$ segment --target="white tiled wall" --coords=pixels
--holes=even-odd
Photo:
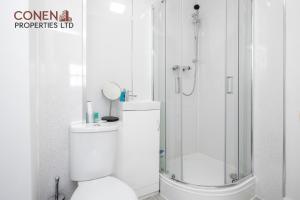
[[[287,0],[286,3],[286,32],[286,43],[287,47],[286,52],[286,116],[286,153],[287,169],[286,196],[291,200],[295,200],[300,199],[300,192],[299,188],[300,184],[300,161],[299,157],[300,147],[300,89],[300,60],[299,56],[300,48],[300,41],[299,37],[300,33],[300,26],[299,22],[300,16],[299,10],[300,6],[300,0]]]
[[[283,142],[283,0],[255,0],[254,35],[254,111],[254,168],[254,172],[257,178],[257,195],[266,200],[282,200]]]
[[[61,177],[60,188],[62,193],[64,193],[68,199],[74,190],[76,185],[70,180],[69,173],[69,146],[68,127],[71,121],[77,121],[82,119],[82,1],[75,2],[70,0],[63,1],[57,0],[46,0],[40,1],[32,1],[32,8],[38,10],[47,10],[51,9],[60,11],[68,9],[73,20],[74,28],[67,30],[58,29],[46,30],[33,30],[34,37],[31,52],[35,57],[34,69],[32,73],[32,81],[36,83],[34,90],[36,100],[35,117],[36,123],[34,127],[38,140],[38,159],[39,171],[38,182],[39,200],[45,200],[54,194],[54,179],[57,175]]]
[[[135,94],[138,95],[137,99],[143,100],[152,98],[152,45],[152,33],[151,0],[104,0],[100,1],[90,0],[87,3],[86,15],[87,14],[86,44],[87,72],[87,99],[94,102],[94,110],[100,112],[100,116],[107,115],[109,110],[108,100],[103,97],[101,90],[104,83],[108,81],[116,82],[122,88],[129,90],[133,89]],[[117,12],[110,7],[116,3],[119,7],[124,8],[123,12]]]
[[[102,1],[88,0],[87,3],[86,13],[87,17],[86,42],[86,62],[87,68],[86,72],[87,74],[86,78],[87,84],[87,100],[93,101],[94,110],[100,113],[101,116],[107,115],[109,111],[108,100],[102,95],[101,88],[106,81],[112,81],[117,83],[123,88],[131,89],[132,86],[131,77],[131,21],[132,9],[131,0],[124,0],[116,1],[106,0]],[[119,3],[117,4],[124,7],[123,13],[117,13],[110,10],[111,2]]]
[[[13,13],[18,9],[28,9],[29,3],[27,0],[5,0],[0,2],[0,7],[6,9],[1,9],[0,18],[1,33],[0,42],[0,89],[1,93],[0,104],[0,157],[0,199],[12,200],[10,199],[34,200],[34,173],[33,169],[31,145],[33,140],[30,130],[30,94],[29,71],[29,34],[28,30],[14,30],[14,22]]]

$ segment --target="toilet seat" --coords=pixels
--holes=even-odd
[[[138,200],[136,195],[132,189],[126,184],[116,178],[108,176],[109,177],[106,177],[94,180],[82,182],[80,182],[78,187],[73,194],[71,200]]]

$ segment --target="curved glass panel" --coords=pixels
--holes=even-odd
[[[252,6],[251,0],[170,0],[168,1],[155,1],[152,11],[153,17],[153,49],[154,99],[162,102],[161,149],[161,172],[176,180],[191,184],[205,186],[221,186],[234,183],[240,179],[251,174],[252,160],[251,156],[252,124],[251,120],[252,108]]]

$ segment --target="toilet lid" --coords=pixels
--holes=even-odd
[[[119,180],[113,177],[106,177],[102,178],[90,181],[80,182],[78,187],[75,191],[71,199],[72,200],[137,200],[137,197],[133,190],[126,184]]]

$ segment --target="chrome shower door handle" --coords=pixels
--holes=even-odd
[[[180,67],[181,69],[180,65],[173,65],[175,66],[171,66],[173,67],[171,68],[173,72],[176,72],[175,83],[175,93],[178,94],[181,92],[180,85],[181,84],[180,81]]]
[[[233,76],[227,76],[226,79],[226,93],[229,94],[233,94]]]
[[[175,79],[175,93],[180,94],[181,90],[180,85],[181,85],[180,81],[181,81],[179,76],[178,75]]]

